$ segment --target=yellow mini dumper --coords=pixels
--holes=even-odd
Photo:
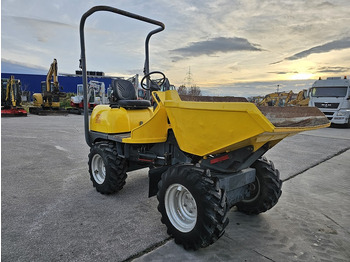
[[[253,103],[243,102],[204,102],[182,101],[175,90],[170,90],[169,80],[160,72],[149,72],[149,63],[148,44],[152,35],[165,29],[161,22],[110,7],[104,6],[95,6],[82,16],[80,24],[81,62],[84,90],[84,117],[86,142],[90,146],[89,163],[89,171],[92,182],[97,191],[103,194],[114,194],[124,187],[128,171],[149,167],[149,197],[156,195],[159,202],[158,209],[161,214],[161,220],[167,227],[169,235],[173,236],[176,243],[183,245],[185,249],[196,249],[210,245],[222,236],[228,223],[227,212],[231,207],[236,206],[238,210],[247,214],[258,214],[272,208],[277,202],[282,193],[279,172],[263,155],[282,139],[300,132],[330,126],[327,118],[316,108],[289,108],[265,107],[257,108]],[[99,105],[95,107],[89,120],[87,100],[87,80],[84,35],[85,20],[96,11],[108,11],[159,26],[148,34],[145,44],[145,75],[141,81],[141,85],[153,98],[149,100],[137,100],[135,88],[130,81],[119,79],[112,80],[112,92],[110,105]],[[154,75],[161,75],[156,80]]]

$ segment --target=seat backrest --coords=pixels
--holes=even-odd
[[[112,98],[113,102],[116,102],[120,100],[137,100],[136,91],[133,85],[130,81],[122,79],[113,79],[111,85],[112,83],[112,91],[113,89]]]
[[[112,86],[112,91],[110,101],[110,106],[113,108],[117,108],[122,107],[128,109],[145,109],[151,106],[151,104],[149,100],[137,100],[136,91],[133,84],[130,81],[122,79],[113,79],[111,84]]]

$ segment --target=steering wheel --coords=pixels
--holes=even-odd
[[[145,90],[160,90],[160,88],[164,83],[166,79],[166,77],[163,72],[157,71],[152,71],[144,76],[141,81],[141,87]],[[161,78],[152,80],[150,77],[150,76],[154,74],[158,74],[162,76]],[[151,83],[151,84],[150,88],[147,87],[147,83],[143,83],[148,79]]]

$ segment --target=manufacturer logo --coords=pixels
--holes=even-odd
[[[332,107],[332,104],[330,103],[322,103],[321,106],[325,108]]]

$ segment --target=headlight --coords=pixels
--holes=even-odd
[[[350,110],[340,110],[342,111],[338,111],[337,116],[345,116],[350,115]]]

